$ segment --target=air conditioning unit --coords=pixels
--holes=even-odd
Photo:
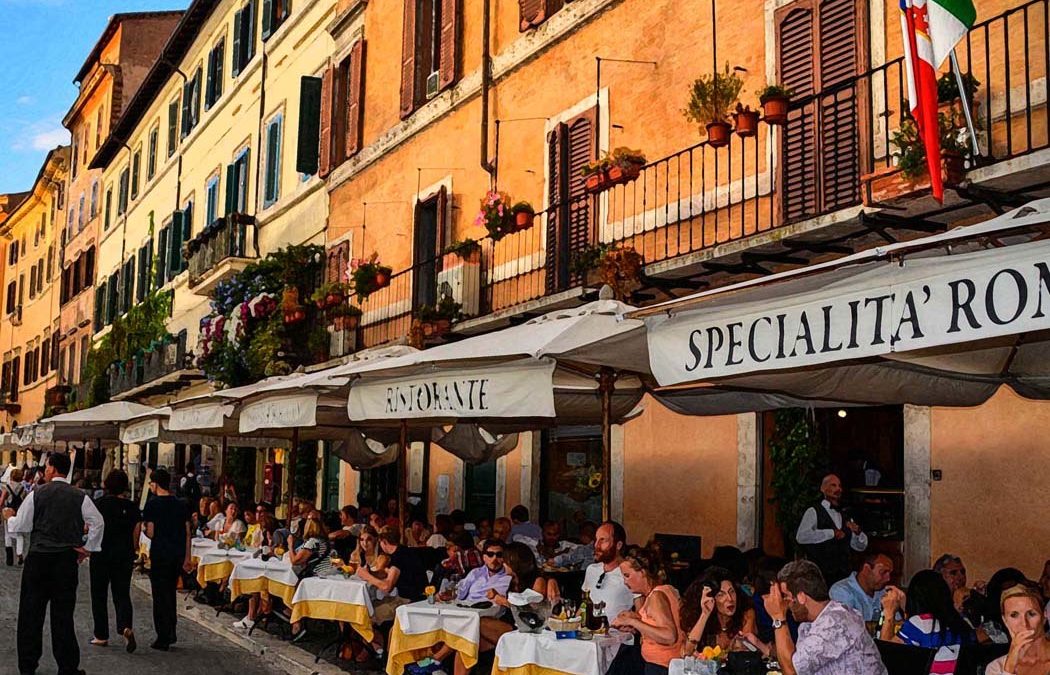
[[[472,317],[478,316],[480,312],[481,276],[481,266],[480,261],[471,261],[449,255],[454,261],[453,265],[447,267],[437,274],[437,281],[439,288],[448,288],[454,301],[462,304],[462,311],[465,316]]]
[[[337,330],[332,326],[328,326],[329,340],[329,357],[334,358],[348,355],[357,351],[357,344],[358,330]]]
[[[439,72],[432,72],[427,76],[426,83],[426,98],[429,100],[438,94],[439,90]]]

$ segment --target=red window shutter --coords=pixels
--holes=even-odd
[[[443,89],[453,84],[457,78],[458,40],[458,16],[459,4],[458,0],[434,0],[441,2],[440,51],[439,78],[439,87]]]
[[[344,283],[349,281],[347,269],[348,269],[350,253],[350,242],[347,240],[342,242],[337,246],[336,253],[336,280]]]
[[[407,117],[415,110],[416,90],[416,0],[404,0],[403,35],[402,68],[400,115],[402,119]]]
[[[823,210],[836,210],[857,203],[860,198],[859,132],[858,101],[864,99],[856,85],[839,87],[836,92],[820,97],[820,155]],[[857,18],[860,11],[855,0],[823,0],[819,6],[819,68],[820,88],[825,91],[856,75],[860,70],[860,49]]]
[[[780,163],[782,172],[782,212],[787,222],[803,219],[817,212],[817,182],[814,178],[813,166],[816,159],[815,135],[813,130],[816,106],[811,102],[793,107],[783,131]],[[807,5],[801,5],[785,13],[778,26],[778,52],[780,80],[785,86],[793,90],[797,98],[809,97],[815,92],[816,82],[814,63],[813,9]]]
[[[552,130],[547,139],[548,149],[548,191],[549,199],[546,229],[546,257],[545,290],[548,295],[558,290],[558,278],[564,274],[561,263],[562,259],[559,233],[561,229],[562,211],[561,204],[565,194],[564,181],[564,164],[566,128],[564,124],[560,124]]]
[[[348,88],[346,100],[346,134],[345,143],[346,149],[345,153],[346,157],[351,157],[361,149],[362,104],[364,93],[364,65],[365,45],[364,40],[356,41],[351,49],[350,71],[348,78]]]
[[[324,72],[322,78],[320,114],[320,145],[318,167],[318,175],[323,178],[330,174],[332,162],[332,136],[331,132],[332,110],[333,68],[327,68]]]

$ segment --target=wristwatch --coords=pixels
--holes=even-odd
[[[772,626],[774,629],[778,629],[785,625],[785,622],[781,620],[776,619],[772,619]]]

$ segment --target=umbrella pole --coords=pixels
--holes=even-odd
[[[606,521],[611,519],[611,479],[612,445],[611,433],[612,417],[612,395],[615,388],[616,374],[610,367],[601,367],[598,376],[601,399],[602,433],[602,493],[601,497],[602,509],[602,518]]]
[[[399,514],[401,522],[402,532],[407,527],[408,519],[408,494],[410,463],[408,456],[408,427],[407,420],[402,419],[400,427],[399,448],[398,460],[399,464],[399,480],[398,503]]]
[[[299,427],[293,428],[292,435],[291,449],[288,456],[287,468],[288,476],[288,489],[286,497],[287,505],[288,522],[291,523],[291,519],[293,515],[291,511],[295,488],[296,478],[296,469],[299,441]]]
[[[223,435],[221,438],[220,451],[220,460],[219,475],[216,479],[216,484],[220,489],[220,498],[223,492],[222,487],[226,479],[227,469],[228,441],[227,436]]]

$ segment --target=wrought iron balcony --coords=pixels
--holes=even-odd
[[[183,330],[172,341],[159,344],[128,362],[111,366],[109,370],[109,391],[111,398],[116,400],[167,393],[184,387],[194,381],[202,379],[201,373],[191,368],[192,355],[187,348],[187,334]]]
[[[218,219],[208,226],[196,237],[183,246],[189,269],[189,285],[198,295],[210,295],[217,284],[235,275],[259,257],[255,217],[236,213]]]

